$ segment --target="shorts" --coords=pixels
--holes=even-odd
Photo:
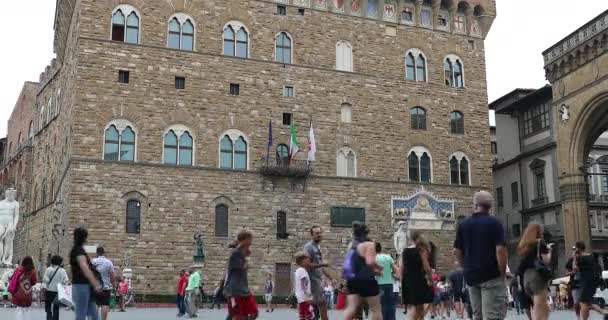
[[[473,285],[469,287],[469,293],[470,303],[475,319],[506,319],[507,313],[508,297],[506,284],[503,278],[497,278],[482,283]]]
[[[433,297],[433,305],[439,305],[441,302],[441,298],[440,294],[435,294]]]
[[[311,291],[313,298],[313,304],[318,305],[322,305],[326,304],[324,289],[322,285],[321,279],[310,277],[310,281]]]
[[[237,296],[228,298],[227,306],[228,312],[231,317],[243,318],[248,317],[257,317],[258,313],[257,303],[252,295],[246,296]]]
[[[544,279],[536,270],[532,269],[527,269],[524,274],[523,281],[523,288],[527,295],[532,296],[538,295],[540,293],[544,290],[547,290],[549,285],[549,280]]]
[[[313,319],[313,315],[311,311],[312,306],[310,302],[303,302],[298,304],[298,310],[299,320],[311,320]]]
[[[466,293],[462,292],[454,292],[454,297],[453,301],[456,303],[465,303],[466,301]]]
[[[272,303],[273,297],[273,295],[271,294],[265,294],[264,298],[266,303]]]
[[[440,298],[441,302],[445,302],[450,301],[450,294],[446,292],[440,294]]]
[[[348,280],[347,283],[348,294],[358,295],[363,298],[378,296],[380,293],[377,281],[373,280]]]
[[[103,290],[102,293],[98,294],[95,294],[95,296],[96,304],[99,306],[110,306],[111,290]]]

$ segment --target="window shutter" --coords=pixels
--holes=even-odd
[[[127,233],[140,234],[141,204],[138,200],[129,200],[127,203],[127,223],[126,227],[127,229]]]

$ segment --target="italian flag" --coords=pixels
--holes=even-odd
[[[299,149],[299,143],[298,139],[296,135],[295,127],[295,123],[293,119],[292,120],[290,130],[290,134],[289,155],[289,160],[292,160]]]

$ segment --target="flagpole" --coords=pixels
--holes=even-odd
[[[311,151],[310,148],[311,148],[310,133],[309,136],[308,147],[307,164],[309,167],[310,163],[310,155],[309,155]],[[311,114],[309,122],[309,133],[312,127],[312,114]]]
[[[272,113],[270,113],[269,126],[269,134],[267,146],[267,152],[266,163],[266,167],[270,166],[269,165],[269,155],[270,147],[272,143]]]

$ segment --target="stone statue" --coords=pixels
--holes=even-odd
[[[203,238],[203,234],[201,233],[197,233],[193,236],[196,242],[196,252],[193,258],[193,259],[195,263],[204,263],[205,259],[204,248]]]
[[[408,223],[404,221],[400,221],[398,224],[398,228],[393,237],[395,250],[396,250],[398,255],[401,255],[403,251],[407,248],[408,244],[408,239],[409,233],[406,228],[407,224]]]
[[[9,189],[5,192],[6,196],[4,200],[0,201],[0,266],[12,266],[13,252],[13,243],[19,218],[19,203],[15,201],[16,195],[16,189]]]
[[[569,108],[567,105],[563,104],[562,105],[560,111],[559,109],[561,122],[565,124],[569,120],[570,116],[569,112]]]

